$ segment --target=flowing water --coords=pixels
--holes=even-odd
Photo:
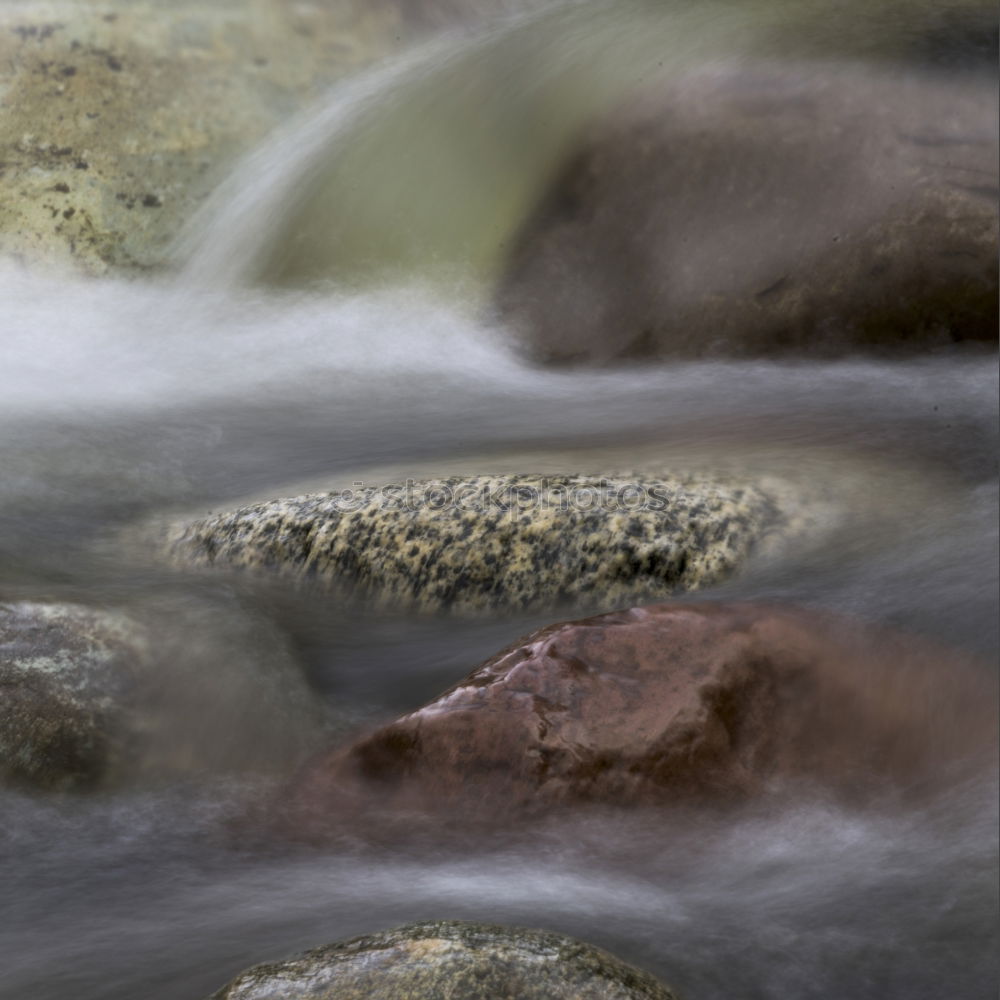
[[[566,3],[437,39],[334,90],[325,102],[247,159],[178,244],[175,274],[154,280],[78,282],[11,271],[0,273],[0,599],[56,598],[124,607],[173,631],[170,656],[202,667],[260,660],[246,616],[272,621],[319,694],[355,720],[386,719],[427,699],[550,614],[475,619],[341,614],[310,597],[190,578],[159,565],[125,529],[169,512],[216,510],[240,497],[277,495],[306,485],[381,481],[460,470],[582,471],[705,466],[773,476],[823,504],[814,538],[700,597],[771,600],[827,608],[930,637],[995,662],[997,638],[996,359],[958,352],[908,361],[654,363],[604,372],[536,370],[515,356],[505,330],[483,318],[484,291],[517,215],[580,123],[656,70],[745,54],[766,41],[767,6]],[[503,835],[500,842],[343,843],[308,849],[256,838],[244,812],[279,775],[250,773],[205,760],[195,774],[95,797],[39,797],[3,792],[0,995],[35,1000],[199,1000],[246,965],[417,918],[467,918],[553,928],[606,947],[663,977],[691,1000],[726,998],[976,998],[994,995],[997,978],[996,771],[959,782],[933,798],[852,810],[804,787],[796,800],[731,817],[594,815]],[[239,749],[259,739],[236,726],[226,737]]]

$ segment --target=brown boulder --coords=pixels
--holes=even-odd
[[[598,363],[645,356],[835,355],[858,350],[882,353],[973,340],[995,343],[997,332],[997,118],[995,81],[971,78],[955,81],[908,74],[813,66],[709,69],[650,88],[600,123],[576,146],[514,242],[496,300],[499,316],[515,330],[528,354],[541,361]]]
[[[303,821],[375,811],[418,813],[455,810],[465,820],[544,809],[567,803],[672,805],[696,802],[737,803],[803,780],[861,801],[881,795],[894,786],[910,790],[936,780],[948,780],[989,756],[996,746],[996,678],[992,671],[931,646],[822,613],[742,604],[661,604],[546,627],[509,647],[434,701],[348,747],[318,757],[302,772],[292,795],[292,815]]]

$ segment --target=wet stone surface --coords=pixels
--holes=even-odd
[[[136,737],[135,700],[149,661],[148,637],[138,625],[120,614],[67,605],[17,603],[0,605],[0,771],[7,780],[21,785],[65,790],[95,786],[126,765]]]
[[[946,782],[988,763],[996,748],[994,712],[996,679],[987,668],[951,651],[825,613],[761,604],[657,604],[549,626],[519,640],[433,701],[349,746],[317,755],[298,776],[286,800],[293,831],[379,814],[453,816],[458,824],[503,822],[573,805],[666,807],[677,805],[739,806],[806,782],[852,802],[874,803],[890,795],[926,794],[928,782]]]
[[[325,728],[348,724],[332,706],[324,712],[280,634],[265,622],[250,621],[240,609],[220,603],[205,606],[177,601],[152,609],[122,610],[43,602],[0,603],[0,780],[25,789],[82,792],[214,772],[268,774],[293,766],[321,739]]]
[[[676,1000],[676,995],[651,976],[629,966],[605,952],[565,936],[535,930],[448,921],[416,924],[317,949],[287,962],[268,964],[249,969],[211,997],[215,1000],[446,1000]]]
[[[172,557],[183,563],[280,574],[342,586],[375,603],[429,610],[476,611],[497,608],[525,609],[558,604],[577,604],[593,596],[612,606],[642,596],[661,596],[714,584],[736,571],[764,539],[781,531],[785,520],[772,496],[754,485],[696,476],[667,479],[570,476],[486,476],[419,481],[408,487],[371,488],[264,502],[190,524],[179,531],[171,547]]]
[[[965,340],[995,346],[997,302],[997,113],[994,77],[944,81],[911,73],[766,64],[736,68],[713,68],[646,88],[591,128],[575,147],[518,233],[496,296],[497,312],[517,331],[523,351],[534,359],[556,363],[599,363],[657,357],[833,357],[859,351],[886,354],[927,350]]]

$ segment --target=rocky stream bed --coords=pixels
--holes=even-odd
[[[0,16],[0,997],[40,1000],[496,1000],[984,999],[997,984],[997,14],[974,0],[822,4],[670,0],[217,0],[11,0]]]

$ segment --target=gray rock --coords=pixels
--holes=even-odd
[[[496,300],[499,315],[516,330],[527,353],[543,362],[602,362],[647,356],[835,355],[857,350],[880,352],[921,349],[960,340],[995,342],[997,306],[997,118],[995,81],[973,77],[957,80],[825,65],[706,70],[652,87],[594,127],[567,160],[516,240]]]
[[[211,607],[173,601],[136,614],[65,604],[22,602],[0,605],[0,780],[30,788],[75,791],[111,787],[140,778],[224,770],[262,772],[293,766],[321,735],[323,720],[318,704],[281,639],[272,629],[216,602]]]
[[[63,789],[95,786],[126,765],[133,750],[137,724],[131,712],[149,659],[148,637],[136,623],[119,614],[68,605],[21,603],[0,605],[0,684],[4,695],[0,703],[0,773],[9,780],[35,786]]]
[[[627,965],[603,951],[561,935],[542,931],[450,921],[416,924],[320,948],[286,962],[254,966],[211,997],[215,1000],[488,1000],[676,1000],[676,995],[648,974]]]
[[[598,601],[611,606],[642,596],[661,595],[708,586],[734,573],[756,547],[787,525],[775,499],[755,485],[700,476],[663,479],[644,477],[526,476],[479,476],[418,481],[407,487],[365,488],[258,503],[186,525],[169,544],[173,558],[183,563],[270,572],[342,587],[378,604],[427,610],[474,611],[493,608],[527,608]]]

